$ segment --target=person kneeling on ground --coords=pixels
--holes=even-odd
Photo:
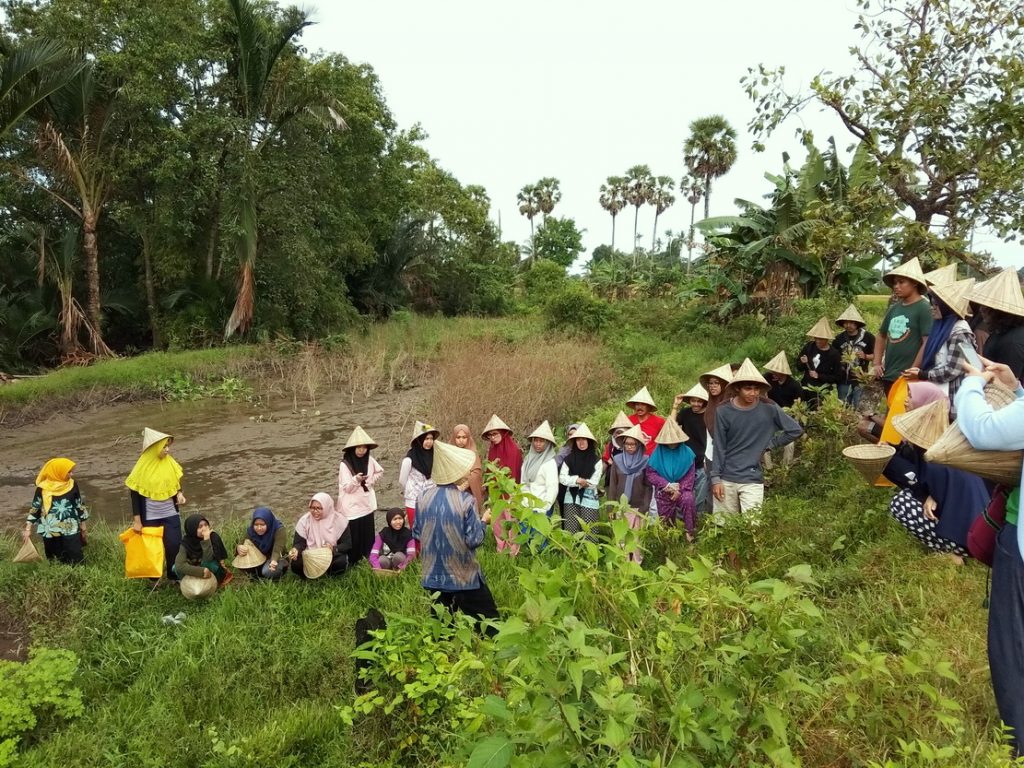
[[[432,477],[436,485],[423,491],[416,502],[413,536],[419,541],[422,560],[421,585],[428,591],[438,593],[437,600],[451,611],[460,611],[479,619],[499,618],[498,610],[476,559],[475,551],[484,541],[486,524],[491,520],[488,512],[478,517],[473,496],[458,487],[459,482],[468,475],[474,464],[475,453],[437,440],[434,444],[434,459]]]
[[[180,580],[187,576],[205,579],[215,578],[218,585],[225,585],[232,579],[232,575],[225,565],[227,551],[219,535],[213,531],[207,519],[200,514],[193,514],[186,518],[180,545],[172,568],[174,576]]]
[[[750,360],[746,358],[726,390],[729,398],[717,409],[713,442],[714,452],[711,474],[711,481],[715,515],[745,513],[761,508],[764,495],[764,481],[761,465],[762,454],[769,449],[785,445],[797,439],[803,431],[799,424],[777,405],[762,398],[769,386]]]
[[[346,517],[336,511],[333,499],[330,495],[320,492],[311,497],[308,510],[297,522],[292,547],[288,554],[294,572],[301,578],[307,579],[316,578],[324,574],[333,575],[344,573],[349,565],[348,555],[352,545]],[[326,554],[330,559],[322,564],[312,556],[312,550],[318,555]]]
[[[416,556],[416,549],[412,532],[406,524],[405,511],[400,508],[390,508],[386,515],[386,524],[376,536],[369,555],[369,561],[375,570],[403,571]]]
[[[249,546],[254,547],[265,559],[262,565],[242,568],[250,577],[277,580],[288,570],[288,563],[285,553],[286,532],[283,524],[272,512],[270,508],[262,506],[254,510],[246,534],[246,541],[236,546],[236,556],[245,557],[250,556]]]

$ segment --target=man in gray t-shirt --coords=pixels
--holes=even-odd
[[[717,514],[745,513],[761,507],[764,495],[763,474],[761,468],[761,456],[767,450],[788,444],[797,439],[803,431],[800,425],[777,405],[763,398],[770,386],[750,360],[746,359],[726,389],[728,399],[719,406],[715,418],[712,470],[710,479],[714,501],[713,511]]]

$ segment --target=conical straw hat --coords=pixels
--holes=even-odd
[[[352,432],[343,448],[344,450],[359,446],[366,446],[371,449],[376,449],[378,445],[365,431],[361,426],[356,426]]]
[[[632,397],[626,401],[626,405],[630,405],[634,403],[640,403],[649,405],[653,411],[657,409],[657,408],[646,386],[644,386]]]
[[[143,429],[143,442],[142,451],[144,451],[161,440],[172,437],[173,436],[148,428],[149,427]]]
[[[980,451],[972,447],[955,422],[954,422],[925,454],[925,460],[966,471],[992,481],[1011,486],[1019,485],[1024,463],[1024,451]],[[1015,395],[1001,386],[991,384],[985,387],[985,399],[995,410],[999,410],[1015,400]]]
[[[679,426],[674,419],[667,419],[655,439],[655,443],[659,445],[670,445],[682,443],[688,441],[688,437]]]
[[[949,426],[949,404],[947,399],[941,398],[919,408],[916,408],[894,417],[892,423],[897,432],[905,439],[926,450],[930,448],[942,435]]]
[[[621,429],[627,429],[634,425],[632,423],[623,411],[619,411],[619,412],[608,431],[611,435]]]
[[[495,414],[493,414],[482,432],[482,436],[486,436],[489,432],[505,430],[512,434],[513,432],[511,428],[500,418]]]
[[[244,569],[259,567],[266,562],[266,557],[251,540],[247,539],[242,543],[247,549],[247,555],[237,555],[232,562],[233,567]]]
[[[955,262],[924,273],[924,276],[927,283],[931,286],[948,284],[957,281],[957,266]]]
[[[919,262],[918,257],[914,257],[909,260],[899,265],[883,276],[883,282],[892,288],[894,277],[903,277],[911,280],[919,284],[923,293],[927,288],[927,283]]]
[[[705,388],[699,383],[697,383],[683,395],[684,399],[694,398],[704,400],[706,403],[709,399],[709,394]]]
[[[596,444],[598,442],[586,423],[580,423],[573,435],[572,439],[583,438],[590,440]]]
[[[544,420],[541,425],[536,428],[528,437],[528,439],[541,438],[557,446],[557,442],[549,423],[548,420]]]
[[[458,447],[442,441],[436,441],[434,445],[434,454],[431,478],[436,484],[441,485],[454,483],[467,476],[474,465],[477,456],[475,452],[468,449]]]
[[[969,305],[971,292],[975,284],[975,278],[969,278],[952,283],[936,284],[930,288],[931,294],[939,299],[962,319],[968,316],[970,309]]]
[[[806,334],[807,337],[814,338],[818,338],[831,339],[835,334],[831,324],[826,316],[822,315],[815,324]]]
[[[765,370],[776,373],[791,376],[792,374],[786,355],[784,351],[780,351],[779,353],[763,366]]]
[[[26,540],[14,557],[13,563],[28,563],[41,560],[42,558],[34,544],[31,540]]]
[[[416,421],[410,443],[412,443],[422,436],[428,434],[432,434],[436,440],[440,435],[440,431],[429,424],[421,421]]]
[[[975,285],[971,293],[970,300],[982,305],[1017,316],[1024,316],[1024,295],[1021,288],[1020,280],[1015,270],[1007,268],[991,279]]]
[[[737,388],[739,384],[746,383],[755,383],[767,389],[770,385],[757,369],[749,358],[745,358],[741,366],[733,376],[728,388]]]
[[[301,554],[303,571],[304,576],[309,579],[316,579],[323,575],[329,567],[333,559],[333,550],[329,547],[306,548]]]
[[[873,485],[895,453],[895,448],[887,444],[858,444],[843,449],[843,455],[871,486]]]
[[[616,439],[619,443],[621,445],[622,440],[628,437],[638,441],[641,445],[645,445],[647,441],[647,438],[639,425],[632,425],[629,429],[624,431],[617,436]]]
[[[708,380],[713,377],[720,379],[728,385],[732,379],[733,375],[729,364],[725,364],[703,374],[699,378],[700,385],[707,389],[708,387]]]
[[[208,597],[215,593],[218,586],[217,580],[212,574],[209,578],[205,578],[193,576],[184,576],[180,581],[180,589],[182,594],[185,598],[190,600]]]
[[[866,326],[866,322],[855,305],[852,303],[846,307],[841,315],[837,317],[835,323],[840,326],[843,322],[851,321]]]

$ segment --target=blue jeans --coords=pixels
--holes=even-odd
[[[859,407],[863,391],[862,385],[856,383],[838,384],[838,397],[841,402],[855,409]]]

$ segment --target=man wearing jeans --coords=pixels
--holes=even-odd
[[[746,358],[725,391],[729,398],[719,406],[715,419],[711,479],[715,515],[745,513],[756,510],[762,505],[764,494],[763,475],[760,461],[765,451],[791,443],[803,433],[800,425],[777,405],[763,398],[770,386],[750,360]]]

